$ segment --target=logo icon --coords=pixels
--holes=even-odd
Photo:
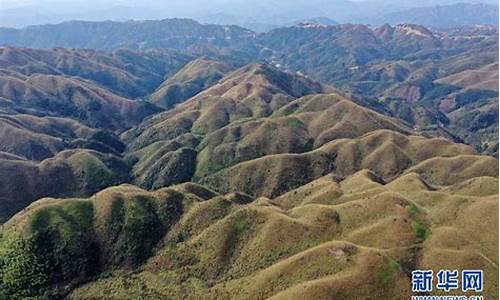
[[[459,279],[458,281],[459,274],[458,270],[450,271],[452,270],[440,270],[437,274],[437,279],[438,281],[436,285],[436,288],[448,292],[451,290],[460,288],[459,287]]]
[[[416,271],[412,271],[412,291],[415,292],[431,292],[433,288],[433,271],[431,270],[414,270]]]
[[[465,292],[469,291],[482,292],[483,290],[483,271],[481,270],[463,270],[462,273],[462,291]]]

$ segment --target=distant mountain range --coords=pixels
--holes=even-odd
[[[53,25],[45,25],[31,26],[24,29],[10,29],[4,28],[0,29],[0,43],[29,47],[43,48],[56,46],[61,47],[68,47],[102,49],[114,49],[122,47],[141,49],[154,48],[161,48],[184,49],[191,46],[210,44],[221,47],[237,45],[253,38],[255,34],[251,31],[237,26],[202,25],[192,20],[186,19],[167,19],[161,20],[116,22],[112,21],[96,22],[74,21]]]
[[[446,28],[475,25],[483,25],[487,24],[494,25],[498,25],[499,14],[497,5],[459,3],[458,4],[412,8],[407,10],[400,11],[377,15],[370,20],[374,24],[383,24],[385,23],[393,25],[403,23],[408,23],[419,24],[439,28]]]
[[[336,0],[331,1],[317,0],[307,1],[303,0],[295,1],[293,6],[287,1],[257,2],[249,3],[242,1],[211,1],[209,5],[193,0],[178,2],[141,2],[140,6],[137,2],[123,1],[117,6],[110,6],[105,3],[82,2],[76,1],[69,5],[51,0],[46,0],[53,5],[43,5],[34,3],[20,7],[9,7],[5,5],[0,11],[0,27],[10,27],[21,28],[29,25],[52,24],[73,20],[96,21],[115,21],[161,19],[176,17],[192,18],[206,24],[235,25],[245,27],[257,32],[262,32],[294,23],[298,20],[309,20],[317,18],[327,18],[339,23],[353,23],[381,25],[385,23],[393,25],[402,22],[407,22],[424,25],[437,26],[444,28],[474,24],[498,24],[498,3],[494,1],[476,1],[470,0],[465,3],[453,0],[425,1],[394,1],[390,0],[358,1]]]

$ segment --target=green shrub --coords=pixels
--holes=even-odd
[[[0,281],[1,289],[7,299],[21,299],[40,296],[55,288],[68,284],[81,281],[96,273],[98,269],[98,260],[99,250],[94,240],[92,231],[93,211],[93,203],[75,200],[61,205],[48,206],[37,211],[30,218],[27,232],[23,235],[16,233],[8,234],[1,239],[0,264]]]
[[[430,233],[430,229],[429,229],[424,225],[416,221],[415,220],[412,224],[413,229],[415,236],[417,239],[422,241],[426,240]]]
[[[396,272],[400,267],[399,263],[395,260],[391,258],[389,258],[388,264],[384,266],[383,270],[379,273],[379,277],[380,281],[384,284],[387,284],[392,281],[393,277]]]
[[[109,239],[113,243],[107,247],[111,247],[109,255],[110,263],[117,265],[129,267],[136,267],[149,257],[153,248],[163,235],[162,225],[157,214],[155,204],[149,197],[137,196],[132,199],[127,201],[114,201],[112,208],[111,217],[106,225]]]
[[[44,287],[50,282],[48,263],[41,258],[37,253],[36,237],[24,238],[19,235],[12,235],[8,237],[3,237],[0,246],[1,250],[0,257],[0,299],[23,299],[37,296],[42,294]]]
[[[241,217],[236,218],[233,224],[235,231],[235,232],[237,236],[241,236],[246,230],[248,227],[248,223],[245,217],[241,216]]]
[[[290,118],[288,119],[287,120],[287,125],[293,128],[304,128],[305,126],[305,124],[300,120],[296,118]]]

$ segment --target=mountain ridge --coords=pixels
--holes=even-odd
[[[410,299],[411,271],[418,269],[481,269],[485,273],[483,296],[498,299],[498,109],[498,29],[488,26],[437,30],[414,24],[374,27],[357,24],[325,25],[303,24],[259,34],[235,27],[211,26],[177,20],[145,37],[138,34],[162,22],[105,23],[130,30],[125,35],[106,39],[99,23],[84,23],[100,35],[82,42],[83,46],[100,46],[108,51],[72,48],[34,49],[9,46],[0,48],[0,295],[0,299],[48,298],[61,299],[319,299],[337,297],[344,299]],[[166,39],[158,41],[158,33],[165,33]],[[65,39],[75,32],[69,27]]]

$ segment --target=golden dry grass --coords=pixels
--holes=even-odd
[[[416,164],[415,170],[419,168],[419,163],[431,166],[425,170],[433,171],[432,162],[441,160],[453,162],[460,161],[460,154],[474,154],[473,149],[465,145],[455,144],[445,139],[439,138],[430,139],[419,136],[409,136],[387,130],[377,130],[353,139],[339,139],[328,143],[321,147],[309,152],[298,154],[282,154],[270,155],[240,163],[205,177],[200,181],[221,192],[242,191],[252,195],[274,197],[329,173],[332,173],[339,178],[343,178],[363,169],[370,169],[386,180],[394,178]],[[471,164],[475,161],[487,161],[496,159],[482,156],[465,156],[462,161],[466,164]],[[471,178],[481,171],[479,165],[474,164],[468,176],[468,171],[461,174],[456,180]],[[492,176],[497,172],[495,165],[484,163],[488,166],[485,174]],[[453,179],[437,177],[437,183],[449,184]],[[451,173],[443,171],[448,176],[456,176]],[[459,167],[454,167],[458,173]],[[436,158],[430,162],[426,160]]]
[[[255,200],[244,194],[219,195],[199,185],[190,183],[150,192],[128,185],[107,189],[90,198],[95,210],[94,225],[98,239],[112,249],[105,224],[112,218],[113,203],[120,201],[131,204],[142,196],[163,203],[178,196],[182,199],[183,212],[164,235],[148,260],[133,273],[122,268],[116,269],[106,276],[84,285],[72,292],[70,299],[266,299],[404,299],[411,296],[410,272],[415,269],[476,268],[485,270],[485,297],[497,298],[498,264],[498,179],[484,176],[476,177],[450,185],[429,183],[419,173],[409,172],[388,183],[372,171],[362,170],[339,182],[331,175],[320,178],[274,199],[259,198]],[[37,201],[6,224],[6,228],[24,228],[30,217],[43,207],[62,204],[72,200],[52,200]]]

